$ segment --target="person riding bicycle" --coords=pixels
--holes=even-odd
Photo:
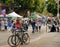
[[[16,26],[19,30],[21,28],[21,24],[19,20],[16,20]]]
[[[17,29],[19,29],[19,32],[25,32],[23,25],[24,24],[19,22],[21,21],[17,20],[16,19],[16,24],[15,24]],[[21,42],[22,46],[24,42],[23,41],[23,37]]]
[[[19,30],[17,31],[21,33],[23,31],[22,28],[22,23],[21,25],[20,20],[16,20],[13,25],[13,29],[15,30],[15,29]],[[20,43],[23,44],[23,42]]]

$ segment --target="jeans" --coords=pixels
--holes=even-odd
[[[36,26],[36,30],[38,31],[38,26]]]
[[[35,27],[36,26],[32,26],[33,31],[31,32],[34,33]]]

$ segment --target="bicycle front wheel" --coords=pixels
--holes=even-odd
[[[13,35],[11,35],[10,37],[9,35],[8,41],[7,41],[9,46],[14,47],[12,46],[16,46],[12,43],[12,39]]]
[[[29,33],[24,33],[22,37],[23,39],[23,43],[28,44],[30,43],[30,38],[28,34]]]
[[[8,44],[11,46],[18,46],[19,42],[19,40],[18,36],[14,35],[11,35],[8,39]]]

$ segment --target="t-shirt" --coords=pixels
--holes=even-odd
[[[32,21],[31,24],[33,26],[35,26],[35,21]]]
[[[1,26],[4,27],[4,21],[1,21]]]
[[[21,24],[18,22],[17,21],[16,26],[17,28],[21,28]]]
[[[11,21],[8,21],[8,26],[11,27],[12,25]]]
[[[8,22],[6,21],[4,21],[4,25],[7,26],[8,24]]]

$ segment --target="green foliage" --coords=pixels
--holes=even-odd
[[[0,3],[5,3],[5,0],[0,0]]]
[[[12,2],[13,4],[14,0],[0,0],[0,3],[3,3],[9,6],[11,5]]]
[[[45,0],[35,0],[35,4],[33,5],[35,5],[34,10],[35,8],[35,11],[42,13],[44,8],[44,4]]]
[[[48,12],[53,14],[55,17],[57,14],[57,5],[55,1],[56,0],[48,0],[48,3],[47,8]]]
[[[22,9],[26,9],[34,11],[35,9],[35,11],[39,11],[42,12],[44,0],[0,0],[0,2],[2,2],[8,5],[9,7],[11,4],[12,3],[18,4],[18,6],[21,5]]]
[[[15,3],[18,7],[18,9],[23,10],[27,10],[25,9],[32,11],[36,11],[42,13],[44,8],[44,4],[45,0],[0,0],[0,2],[2,2],[10,7],[12,6],[13,9],[14,7],[15,6],[11,3]],[[21,5],[21,7],[18,6]]]
[[[6,5],[10,6],[11,4],[12,2],[13,4],[14,0],[6,0],[5,3]]]
[[[34,4],[34,0],[23,0],[22,3],[21,3],[23,8],[25,9],[29,9],[33,8]]]

